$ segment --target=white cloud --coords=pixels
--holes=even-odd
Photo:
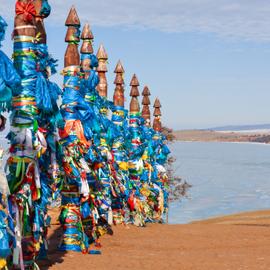
[[[51,0],[52,14],[49,18],[47,23],[52,23],[63,24],[66,16],[71,5],[74,4],[82,21],[89,21],[92,25],[109,27],[113,26],[142,28],[151,29],[168,32],[194,32],[213,33],[223,37],[228,37],[256,41],[270,41],[270,0],[168,0],[100,0],[96,1],[82,0]],[[0,14],[12,18],[14,11],[14,6],[15,0],[0,0]]]

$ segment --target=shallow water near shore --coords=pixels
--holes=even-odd
[[[176,159],[175,166],[176,174],[193,186],[188,192],[188,198],[184,199],[180,202],[170,204],[169,219],[169,224],[181,224],[204,219],[247,211],[250,211],[270,208],[270,146],[265,144],[237,143],[176,142],[170,146],[172,154]]]

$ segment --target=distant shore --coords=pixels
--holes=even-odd
[[[174,135],[177,141],[187,141],[192,142],[196,141],[201,142],[239,142],[262,143],[270,143],[270,131],[255,131],[245,132],[223,131],[201,130],[183,130],[181,131],[176,131],[175,130]]]
[[[120,226],[114,227],[114,237],[105,236],[102,240],[102,255],[96,256],[70,252],[64,253],[57,252],[57,245],[60,235],[59,225],[53,225],[49,233],[53,236],[50,245],[49,257],[51,266],[45,266],[40,269],[59,269],[70,270],[83,269],[116,270],[129,269],[133,270],[137,269],[174,270],[208,270],[216,269],[220,270],[231,269],[247,269],[251,270],[263,269],[268,270],[270,265],[269,249],[270,229],[270,211],[255,211],[257,212],[244,213],[201,221],[183,225],[165,225],[151,224],[144,228],[139,228],[132,226]]]

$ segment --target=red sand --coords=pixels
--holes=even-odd
[[[86,255],[71,252],[65,253],[58,252],[56,246],[59,240],[60,232],[58,226],[52,226],[53,241],[51,241],[50,252],[49,256],[51,267],[46,266],[41,269],[63,269],[67,270],[84,269],[104,270],[129,269],[146,269],[157,270],[161,269],[180,270],[219,270],[270,269],[270,258],[269,254],[270,250],[270,211],[258,211],[260,212],[248,213],[204,221],[197,223],[182,225],[149,225],[145,228],[137,228],[133,226],[126,227],[122,226],[118,226],[114,228],[114,237],[106,236],[102,238],[102,255]]]

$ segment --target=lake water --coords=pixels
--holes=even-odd
[[[175,165],[176,173],[193,186],[188,192],[189,198],[177,203],[172,203],[170,207],[169,220],[171,224],[180,224],[212,217],[253,210],[266,209],[270,209],[270,145],[245,143],[218,143],[188,142],[177,142],[170,146],[173,156],[177,158]]]

